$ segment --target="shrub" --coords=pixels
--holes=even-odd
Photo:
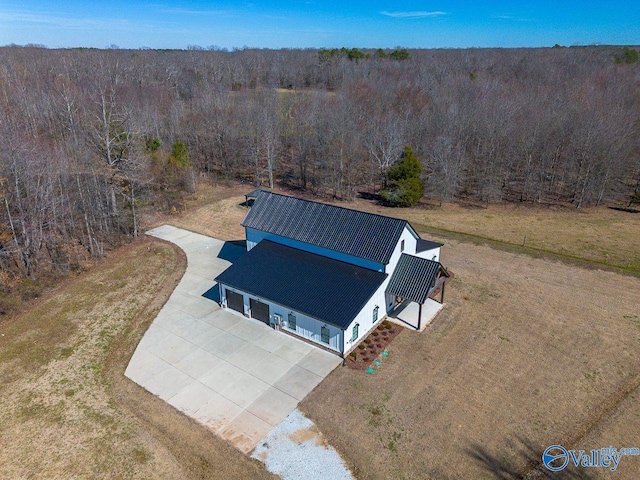
[[[373,341],[369,338],[366,338],[364,341],[364,343],[368,345],[369,344]]]
[[[373,334],[374,337],[376,337],[380,334],[379,333],[378,331],[374,331]]]

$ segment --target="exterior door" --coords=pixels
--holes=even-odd
[[[243,297],[241,294],[228,290],[226,291],[227,303],[228,308],[232,309],[241,313],[244,314],[244,302]]]
[[[269,325],[270,323],[269,307],[267,304],[263,303],[251,298],[250,300],[251,316],[256,319],[261,321]]]

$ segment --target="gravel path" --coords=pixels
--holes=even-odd
[[[270,432],[254,450],[252,457],[264,462],[268,470],[280,476],[285,480],[305,480],[313,478],[315,480],[352,480],[353,476],[333,447],[327,444],[322,435],[313,422],[302,414],[300,410],[296,409]]]

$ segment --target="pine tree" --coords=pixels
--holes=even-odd
[[[393,206],[397,206],[406,207],[414,205],[422,197],[424,189],[424,185],[421,179],[422,166],[419,160],[415,155],[411,147],[406,146],[399,160],[388,169],[387,176],[389,183],[388,187],[381,192],[381,196],[384,201]]]

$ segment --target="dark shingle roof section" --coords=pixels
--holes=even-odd
[[[293,239],[383,264],[388,264],[402,231],[408,223],[404,220],[378,215],[267,192],[259,192],[254,204],[241,224],[246,227]]]
[[[262,298],[335,326],[345,330],[383,282],[388,275],[371,270],[278,244],[267,240],[263,240],[218,276],[215,280],[223,284]]]
[[[421,304],[425,303],[438,271],[442,268],[441,263],[410,255],[402,254],[395,270],[386,289],[386,293],[398,296]]]
[[[440,247],[441,247],[445,244],[441,243],[423,239],[417,239],[416,253],[418,253]]]

